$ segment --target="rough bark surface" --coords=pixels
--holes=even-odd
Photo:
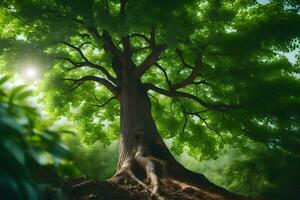
[[[124,81],[118,98],[121,106],[121,129],[118,166],[116,174],[104,184],[103,182],[96,182],[94,186],[97,187],[103,185],[106,189],[110,187],[115,191],[120,190],[126,190],[130,195],[132,189],[140,192],[143,197],[137,197],[135,194],[133,199],[155,199],[159,200],[176,199],[193,199],[238,200],[246,198],[232,193],[222,188],[217,186],[212,183],[202,175],[189,171],[176,161],[166,146],[159,134],[156,126],[151,114],[151,103],[146,90],[139,81],[133,79]]]

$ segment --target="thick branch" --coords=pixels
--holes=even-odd
[[[152,26],[150,32],[150,45],[152,48],[155,47],[156,43],[155,39],[155,35],[156,31],[155,26]]]
[[[124,17],[125,15],[126,1],[127,0],[120,0],[120,15]]]
[[[60,57],[58,56],[53,58],[63,60],[65,60],[71,63],[74,67],[68,69],[68,70],[72,70],[77,69],[83,67],[88,67],[96,69],[102,72],[107,78],[109,80],[115,84],[116,84],[116,80],[104,67],[97,64],[91,62],[87,59],[83,62],[76,62],[69,58],[65,57]]]
[[[166,48],[166,45],[159,45],[155,47],[154,47],[152,51],[144,61],[144,62],[140,64],[136,70],[135,69],[134,76],[137,78],[141,77],[147,70],[151,68],[159,58],[162,53],[163,53]]]
[[[156,92],[163,95],[170,97],[181,97],[186,98],[192,100],[209,109],[214,110],[222,111],[230,109],[238,108],[239,107],[234,105],[218,104],[208,103],[196,96],[185,92],[179,91],[174,91],[170,90],[170,91],[157,87],[155,85],[148,83],[146,84],[145,85],[146,89],[155,91]]]
[[[132,64],[131,60],[124,55],[114,44],[111,37],[107,31],[103,31],[103,38],[105,46],[104,47],[105,50],[109,51],[119,58],[123,66],[130,66]]]
[[[91,33],[98,43],[104,43],[104,50],[110,52],[120,59],[120,60],[123,65],[124,66],[128,66],[126,65],[131,64],[131,60],[127,58],[126,57],[116,46],[113,42],[111,37],[109,33],[108,32],[104,30],[102,36],[99,33],[97,29],[98,28],[93,27],[89,27],[88,29],[90,33]]]
[[[77,79],[73,79],[67,78],[63,80],[66,80],[73,81],[73,84],[72,82],[71,87],[74,87],[70,90],[74,90],[80,86],[86,81],[93,81],[98,83],[104,86],[109,90],[116,96],[117,95],[117,91],[115,86],[113,85],[107,80],[106,79],[94,76],[84,76],[84,77]]]
[[[104,50],[107,52],[111,52],[114,56],[113,55],[113,60],[115,60],[117,59],[121,61],[120,57],[121,59],[122,57],[122,63],[126,63],[124,59],[126,59],[113,43],[111,38],[109,34],[107,34],[109,33],[104,31],[103,37],[100,35],[96,27],[89,27],[88,30],[92,35],[101,47],[103,45]],[[120,78],[120,72],[121,70],[120,65],[114,65],[113,63],[113,69],[117,76],[117,78]],[[104,33],[106,33],[106,39],[104,36],[105,35]],[[104,46],[103,44],[104,42]]]
[[[102,38],[97,29],[98,28],[92,27],[86,27],[87,29],[94,38],[98,43],[102,43]]]
[[[121,39],[124,50],[125,55],[129,58],[132,56],[132,50],[129,38],[128,36],[124,36],[126,37],[122,37]]]
[[[192,70],[192,71],[189,76],[185,79],[171,86],[170,90],[174,90],[175,91],[180,88],[182,88],[190,84],[192,84],[195,79],[196,79],[200,72],[202,68],[202,56],[199,50],[196,50],[195,66]],[[184,63],[186,63],[185,62],[181,53],[180,54],[181,56]]]

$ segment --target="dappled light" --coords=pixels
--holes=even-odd
[[[24,76],[27,78],[36,78],[37,74],[37,69],[36,69],[32,67],[29,67],[24,70],[25,72],[24,71]]]
[[[26,81],[31,81],[33,82],[39,79],[41,77],[39,77],[40,75],[38,69],[39,71],[39,68],[33,64],[28,64],[24,66],[24,69],[21,69],[20,77],[21,76]]]
[[[65,200],[224,200],[298,200],[300,180],[299,167],[300,155],[300,3],[296,0],[90,0],[0,0],[0,180],[1,200],[42,200],[46,199]]]

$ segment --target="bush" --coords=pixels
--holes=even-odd
[[[41,120],[41,117],[33,106],[29,106],[28,99],[33,93],[27,86],[23,85],[14,86],[9,89],[8,85],[14,85],[8,74],[0,78],[0,160],[0,177],[1,199],[18,199],[22,200],[51,199],[63,199],[62,192],[56,188],[61,180],[56,169],[65,170],[66,166],[70,173],[76,173],[76,169],[70,165],[68,160],[69,152],[65,146],[60,141],[60,134],[49,129],[46,123]]]

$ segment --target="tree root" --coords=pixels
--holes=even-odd
[[[155,166],[152,160],[149,158],[142,155],[141,151],[137,151],[135,158],[139,165],[144,169],[145,169],[147,177],[147,180],[150,180],[151,186],[152,186],[151,195],[152,196],[156,197],[157,200],[165,200],[159,193],[159,180],[157,175],[155,171]]]
[[[229,197],[227,193],[219,192],[215,189],[209,189],[211,185],[207,184],[207,185],[188,183],[181,179],[177,175],[177,178],[168,173],[167,162],[159,159],[152,156],[144,156],[143,152],[140,148],[135,154],[134,157],[126,160],[119,169],[116,175],[112,178],[110,180],[114,182],[119,182],[121,179],[127,181],[127,178],[129,178],[145,189],[149,195],[149,199],[166,200],[167,197],[163,197],[160,193],[161,191],[165,192],[167,188],[173,185],[173,188],[179,187],[183,192],[190,193],[187,191],[192,191],[196,192],[195,195],[201,196],[201,199],[212,200],[221,200],[244,199],[237,196]],[[159,164],[161,170],[158,173],[156,164]],[[140,173],[140,170],[136,171],[137,167],[146,173]],[[161,189],[161,185],[163,186]]]
[[[155,174],[154,165],[153,163],[147,162],[145,162],[149,160],[148,159],[144,157],[138,157],[134,159],[139,163],[146,163],[146,165],[141,165],[146,172],[147,178],[145,182],[141,180],[134,174],[132,170],[132,166],[133,160],[129,160],[125,161],[120,170],[119,170],[116,175],[109,180],[112,182],[119,182],[122,176],[123,179],[125,174],[126,175],[144,188],[149,194],[149,199],[165,200],[159,193],[159,184],[157,175]],[[150,186],[149,186],[145,183],[150,182]]]
[[[159,180],[155,169],[155,165],[153,161],[155,158],[143,156],[142,152],[140,149],[135,155],[134,159],[127,159],[122,165],[121,169],[118,170],[117,174],[114,174],[116,175],[109,180],[113,182],[118,182],[120,178],[121,177],[125,174],[144,188],[150,194],[148,199],[165,200],[165,198],[160,195],[159,190]],[[133,172],[132,170],[134,161],[146,172],[146,181],[144,182],[137,177]],[[163,161],[156,159],[157,162],[160,162],[160,164],[163,164]],[[149,185],[145,184],[149,182]],[[166,172],[165,168],[163,171]]]
[[[223,200],[227,199],[222,196],[218,195],[217,194],[206,191],[197,187],[184,182],[176,181],[178,180],[168,178],[163,180],[164,183],[168,184],[168,182],[170,182],[180,187],[182,191],[191,190],[193,190],[201,194],[202,197],[203,195],[203,198],[211,200]]]

